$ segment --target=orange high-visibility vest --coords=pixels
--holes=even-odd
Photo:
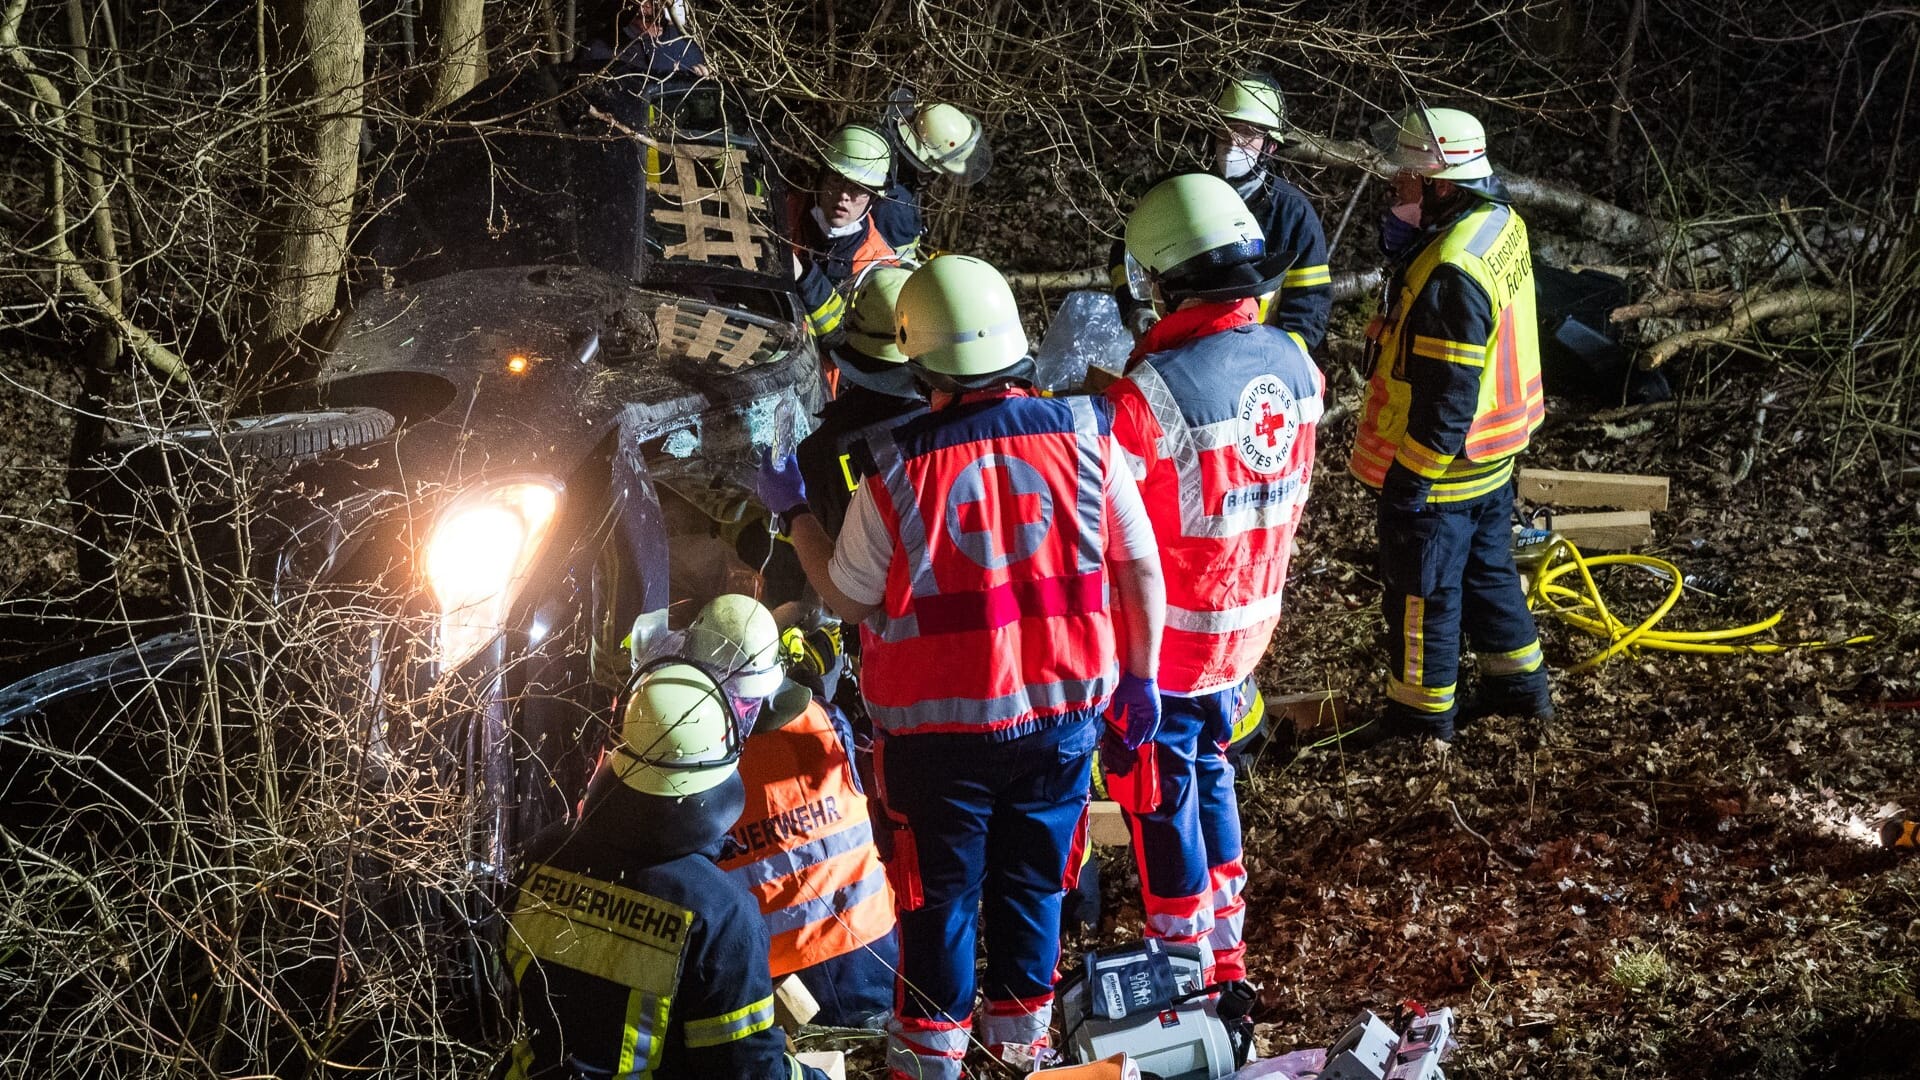
[[[1407,270],[1377,340],[1379,347],[1348,467],[1367,485],[1379,489],[1404,439],[1412,392],[1405,375],[1412,340],[1405,326],[1414,303],[1434,270],[1445,264],[1462,270],[1488,294],[1494,313],[1494,330],[1483,357],[1458,357],[1446,362],[1479,362],[1482,372],[1476,411],[1461,454],[1447,467],[1448,474],[1480,473],[1488,463],[1512,457],[1526,447],[1545,415],[1539,358],[1534,278],[1526,230],[1521,218],[1504,204],[1485,203],[1459,220],[1418,255]]]
[[[769,966],[774,980],[856,950],[894,931],[895,922],[893,899],[873,839],[866,797],[857,789],[852,764],[824,706],[816,700],[782,728],[751,734],[738,765],[747,790],[747,803],[726,844],[719,866],[755,896],[767,925],[771,943]]]

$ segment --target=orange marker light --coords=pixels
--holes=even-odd
[[[527,357],[517,354],[509,357],[507,361],[507,371],[511,374],[517,375],[525,373],[529,365]]]

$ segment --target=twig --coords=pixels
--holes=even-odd
[[[1746,443],[1735,455],[1734,463],[1727,480],[1729,486],[1737,485],[1746,479],[1756,459],[1769,409],[1777,399],[1777,392],[1770,389],[1760,395]]]
[[[1782,196],[1779,203],[1780,215],[1800,250],[1815,269],[1829,284],[1836,285],[1840,284],[1840,279],[1822,258],[1811,243],[1786,197]]]
[[[1491,856],[1516,873],[1525,869],[1503,855],[1490,840],[1466,823],[1454,800],[1449,797],[1447,803],[1459,828],[1486,846]]]
[[[1338,249],[1352,215],[1373,177],[1372,173],[1365,173],[1361,177],[1344,209],[1335,231],[1328,244],[1328,254],[1330,259],[1334,251]]]
[[[1678,290],[1662,294],[1645,301],[1616,308],[1609,313],[1609,322],[1620,323],[1668,315],[1687,310],[1727,310],[1739,297],[1739,293],[1731,290]]]

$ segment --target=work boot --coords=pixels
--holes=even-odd
[[[1422,713],[1391,702],[1372,721],[1352,730],[1340,740],[1340,745],[1349,752],[1362,752],[1393,740],[1421,742],[1429,738],[1451,743],[1455,735],[1455,711],[1440,713]]]
[[[1457,724],[1462,726],[1492,715],[1548,720],[1554,717],[1548,674],[1545,669],[1518,675],[1483,676],[1461,706]]]

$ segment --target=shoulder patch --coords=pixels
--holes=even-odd
[[[1299,402],[1277,375],[1267,373],[1255,377],[1241,390],[1236,416],[1239,428],[1235,443],[1236,450],[1243,463],[1258,474],[1271,474],[1282,471],[1291,460],[1292,449],[1302,421]]]

